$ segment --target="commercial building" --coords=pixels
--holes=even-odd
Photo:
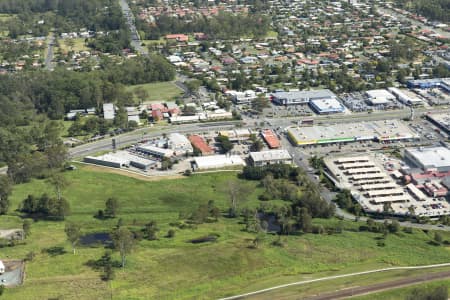
[[[426,117],[429,121],[445,132],[448,135],[450,135],[450,112],[445,112],[447,113],[433,114],[427,114]]]
[[[193,153],[193,149],[191,143],[187,137],[179,133],[170,133],[168,137],[168,147],[173,150],[176,154],[177,155],[184,154],[189,153],[187,154],[191,154]]]
[[[281,105],[300,105],[305,104],[303,105],[309,104],[311,100],[332,99],[337,99],[336,95],[328,89],[322,89],[324,90],[304,91],[277,92],[271,93],[271,101],[276,104]]]
[[[251,165],[256,166],[261,166],[275,164],[292,164],[292,157],[287,150],[271,150],[267,151],[255,152],[250,152],[250,158],[249,158]]]
[[[161,158],[167,157],[171,157],[174,155],[174,151],[170,149],[167,149],[153,146],[151,145],[146,144],[136,147],[136,151],[148,155],[155,156]]]
[[[424,105],[424,102],[415,95],[408,91],[403,91],[397,88],[393,87],[387,89],[401,102],[406,105],[415,107]]]
[[[275,149],[280,148],[281,144],[280,145],[280,141],[276,135],[273,131],[269,129],[266,129],[261,132],[261,136],[262,136],[264,140],[267,144],[270,149]]]
[[[195,150],[196,148],[203,156],[210,155],[214,154],[214,150],[210,147],[202,137],[198,135],[190,135],[188,138]]]
[[[376,106],[381,105],[386,105],[391,103],[393,103],[391,102],[397,98],[392,94],[386,90],[382,89],[378,89],[376,90],[370,90],[366,92],[366,96],[368,97],[368,101],[370,105]]]
[[[328,171],[327,175],[336,183],[337,187],[344,189],[349,189],[352,193],[353,197],[358,201],[366,212],[377,213],[383,212],[384,203],[388,203],[393,207],[404,207],[404,210],[397,210],[397,213],[404,214],[408,212],[406,204],[413,201],[412,197],[399,185],[369,156],[357,156],[355,157],[327,157],[324,161]]]
[[[252,101],[256,99],[257,97],[256,92],[251,90],[247,90],[243,92],[233,91],[228,91],[227,94],[230,95],[231,98],[234,103],[238,105],[250,105]]]
[[[193,123],[198,122],[204,120],[206,120],[206,116],[204,113],[200,113],[202,114],[199,114],[191,116],[173,116],[169,118],[170,123],[175,124]]]
[[[428,89],[433,88],[441,88],[447,91],[448,92],[450,92],[450,78],[435,78],[433,79],[415,80],[411,80],[407,81],[407,87],[410,88]]]
[[[240,167],[245,166],[245,163],[240,156],[234,155],[212,155],[214,156],[209,156],[195,157],[192,165],[194,170],[218,169],[225,168],[236,167]]]
[[[295,145],[300,146],[322,144],[344,143],[362,141],[376,141],[384,143],[403,140],[412,140],[418,137],[411,129],[400,121],[396,120],[391,120],[387,121],[382,121],[362,122],[341,124],[337,124],[325,126],[299,127],[291,127],[287,129],[287,134],[290,141]]]
[[[324,99],[314,99],[309,102],[310,107],[317,113],[320,114],[327,114],[342,113],[346,110],[343,104],[342,104],[335,98],[328,98]]]
[[[104,103],[103,106],[103,115],[105,120],[113,120],[115,116],[115,108],[113,103]]]
[[[234,142],[243,141],[249,139],[252,133],[253,132],[249,129],[236,129],[234,130],[225,131],[221,131],[220,130],[219,135],[223,136],[227,136],[229,139],[229,140]]]
[[[83,159],[84,162],[99,165],[116,168],[126,167],[129,166],[129,160],[127,159],[111,155],[112,154],[107,154],[95,157],[91,156],[88,156]]]
[[[411,164],[415,167],[420,168],[428,172],[432,171],[443,172],[450,172],[450,149],[443,147],[428,147],[426,148],[416,148],[412,149],[410,148],[405,150],[405,161]]]
[[[156,164],[156,161],[152,160],[130,153],[126,151],[119,151],[114,153],[110,153],[95,157],[91,156],[84,157],[84,162],[98,165],[111,167],[116,168],[128,167],[132,166],[139,169],[145,170],[149,169]]]

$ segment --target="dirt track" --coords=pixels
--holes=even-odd
[[[413,277],[396,280],[372,285],[352,288],[347,288],[347,289],[323,294],[311,297],[303,298],[297,298],[295,299],[314,300],[328,300],[350,298],[350,297],[360,295],[392,289],[421,283],[441,279],[450,278],[450,271],[446,271],[444,272],[434,273]]]

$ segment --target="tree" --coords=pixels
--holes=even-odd
[[[104,255],[102,256],[100,260],[102,264],[103,268],[102,280],[109,281],[114,279],[114,272],[112,258],[111,251],[107,250],[109,251],[105,251]]]
[[[149,96],[149,93],[143,87],[139,87],[134,90],[135,97],[136,96],[139,100],[141,105],[144,101],[146,101]]]
[[[434,241],[440,244],[442,243],[443,239],[442,235],[438,232],[435,232],[434,237]]]
[[[65,232],[67,236],[68,241],[70,242],[73,250],[73,254],[77,253],[76,252],[76,246],[78,243],[81,236],[81,228],[79,224],[72,222],[67,222],[65,226]]]
[[[219,142],[222,149],[224,153],[226,153],[232,150],[234,146],[231,142],[227,136],[223,136],[221,135],[217,137],[217,141]]]
[[[252,108],[254,110],[258,112],[258,113],[262,113],[264,109],[270,107],[270,104],[268,100],[264,95],[260,94],[251,102]]]
[[[9,206],[10,202],[9,201],[9,195],[11,194],[12,190],[12,183],[8,176],[2,175],[0,175],[0,215],[5,214],[7,213]]]
[[[130,232],[127,228],[123,227],[117,227],[112,233],[112,239],[114,244],[114,248],[119,251],[121,258],[121,265],[123,269],[125,267],[126,259],[127,255],[131,252],[134,245],[134,240],[132,232]]]
[[[107,217],[111,218],[115,218],[119,208],[119,204],[117,199],[113,197],[111,197],[106,200],[105,205],[104,215]]]
[[[126,267],[125,266],[126,258],[133,248],[134,244],[134,240],[133,235],[127,228],[123,227],[118,227],[117,229],[113,231],[112,236],[112,237],[114,244],[114,248],[119,251],[122,262],[122,268]]]
[[[250,191],[242,183],[237,180],[229,180],[226,185],[228,194],[229,195],[230,205],[229,216],[232,217],[236,217],[238,213],[239,205],[246,200],[247,197]]]
[[[3,284],[1,285],[0,286],[0,296],[2,296],[3,295],[5,290],[5,286]]]
[[[393,233],[397,233],[400,229],[400,225],[398,221],[397,220],[393,220],[388,226],[388,228],[389,232]]]
[[[61,201],[62,197],[62,190],[68,186],[69,184],[68,180],[60,173],[54,172],[53,171],[47,180],[48,184],[49,183],[54,187],[55,191],[58,201]]]
[[[144,230],[144,234],[148,240],[156,240],[157,238],[157,232],[160,230],[158,229],[156,221],[151,220],[153,221],[151,221],[145,225]]]
[[[31,232],[31,221],[29,219],[25,219],[23,222],[22,226],[24,234],[24,236],[25,238],[29,236]]]
[[[190,93],[194,94],[197,93],[201,84],[201,81],[194,79],[196,80],[191,80],[185,83],[186,87],[189,89]]]
[[[250,151],[255,152],[260,152],[263,148],[264,146],[261,140],[257,139],[254,141],[253,141],[252,145],[250,147]]]
[[[297,222],[299,229],[303,231],[304,233],[311,232],[312,228],[312,218],[310,214],[309,213],[307,208],[301,208],[298,210],[297,217]]]

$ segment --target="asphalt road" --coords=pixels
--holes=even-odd
[[[85,144],[69,149],[69,155],[73,158],[78,158],[106,150],[112,150],[112,139],[116,139],[116,147],[119,148],[132,144],[134,144],[142,140],[175,132],[182,133],[187,133],[216,131],[230,129],[234,128],[240,121],[229,121],[227,122],[222,122],[200,123],[180,125],[171,125],[163,127],[159,130],[155,130],[151,128],[144,128],[136,130],[130,133],[120,135],[113,137],[108,137],[98,141]]]
[[[148,50],[147,48],[142,46],[142,42],[140,38],[139,34],[135,26],[135,18],[126,0],[119,0],[119,3],[122,10],[122,12],[126,19],[126,22],[128,26],[131,33],[131,44],[132,46],[139,54],[144,55],[148,55]]]
[[[48,39],[47,44],[47,55],[45,61],[45,66],[47,70],[53,70],[53,65],[52,63],[54,55],[54,50],[55,38],[54,33],[51,33]]]

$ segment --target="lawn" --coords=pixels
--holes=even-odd
[[[235,179],[236,173],[214,173],[160,181],[143,181],[115,174],[98,172],[81,166],[77,170],[64,173],[71,183],[64,191],[64,196],[71,202],[72,214],[68,219],[80,223],[84,233],[107,232],[117,223],[117,219],[99,220],[93,217],[98,210],[103,208],[107,197],[116,196],[120,202],[119,216],[125,225],[134,228],[140,228],[150,220],[156,220],[160,229],[159,240],[153,241],[141,240],[127,259],[128,263],[124,270],[117,270],[115,279],[109,284],[99,280],[99,273],[86,266],[87,260],[100,258],[104,251],[103,247],[79,247],[76,256],[72,254],[64,233],[64,222],[39,221],[32,224],[32,233],[24,245],[1,249],[2,256],[13,258],[23,258],[32,250],[37,255],[32,262],[27,263],[25,284],[21,287],[6,290],[6,299],[44,299],[61,296],[65,299],[104,299],[112,295],[114,299],[208,299],[250,291],[289,282],[335,274],[399,265],[411,265],[448,262],[450,252],[447,248],[432,246],[427,243],[432,235],[417,230],[412,234],[401,233],[387,236],[386,247],[378,247],[376,238],[381,235],[367,232],[357,232],[358,223],[335,220],[315,220],[316,224],[333,226],[341,222],[345,229],[342,234],[324,235],[294,235],[283,238],[283,248],[270,245],[278,237],[268,234],[258,250],[248,247],[255,234],[243,231],[245,226],[236,219],[220,218],[218,222],[201,224],[194,229],[180,229],[169,224],[211,199],[224,213],[229,206],[225,187],[228,180]],[[12,228],[21,226],[22,221],[15,210],[28,194],[53,193],[53,189],[40,179],[29,183],[15,186],[11,199],[10,216],[0,216],[0,228]],[[243,182],[252,191],[245,205],[255,207],[260,204],[256,197],[263,192],[256,182]],[[215,243],[193,244],[187,241],[216,232],[220,236]],[[62,246],[68,252],[56,255],[47,253],[46,248]],[[171,228],[176,230],[175,238],[165,238],[166,232]],[[450,234],[444,234],[444,239],[450,239]],[[117,252],[113,258],[119,259]]]
[[[75,38],[71,39],[63,39],[59,40],[59,44],[60,48],[63,53],[67,53],[71,50],[75,52],[77,52],[86,51],[90,49],[85,45],[85,39],[83,38]]]
[[[158,102],[173,101],[177,97],[181,96],[183,94],[183,90],[181,89],[172,82],[157,82],[155,83],[143,84],[139,85],[129,86],[128,85],[127,90],[132,92],[138,88],[143,88],[148,94],[148,100],[144,102]]]

